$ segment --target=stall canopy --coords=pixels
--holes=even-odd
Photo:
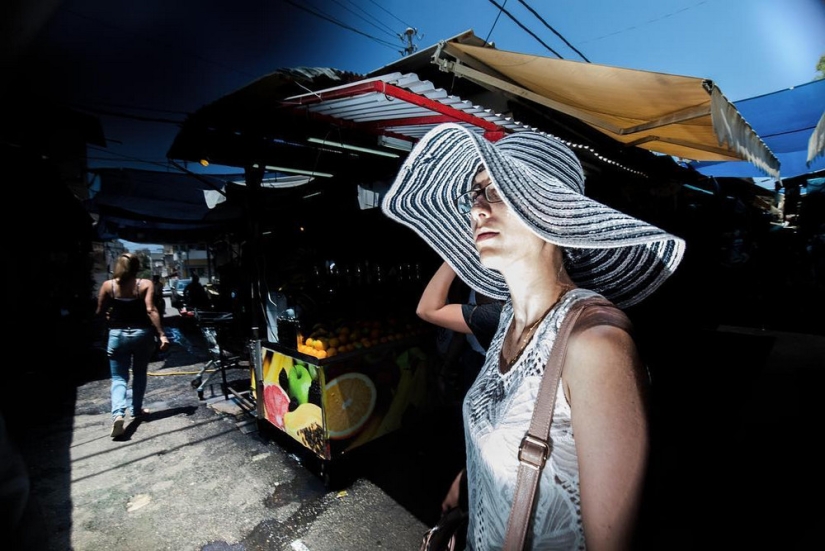
[[[793,178],[825,169],[825,157],[816,157],[816,152],[809,153],[809,147],[815,134],[815,129],[825,114],[825,78],[784,90],[735,102],[736,107],[770,148],[777,156],[780,162],[780,170],[782,179]],[[707,176],[728,177],[747,177],[756,178],[762,176],[753,166],[744,162],[723,163],[713,162],[696,162],[691,164],[696,170]]]
[[[483,86],[527,99],[578,119],[623,144],[693,161],[748,161],[765,174],[778,177],[780,163],[749,123],[724,96],[718,86],[708,79],[642,71],[525,54],[454,42],[444,42],[432,59],[444,70],[474,81]]]
[[[108,169],[94,169],[90,197],[85,206],[95,219],[98,236],[102,239],[119,238],[142,243],[194,243],[207,240],[230,233],[243,221],[241,209],[228,203],[218,205],[214,208],[208,207],[205,197],[211,193],[218,193],[225,188],[226,179],[218,177],[145,170],[112,168]]]
[[[508,133],[532,129],[506,116],[453,95],[412,73],[394,72],[371,78],[363,78],[331,69],[298,68],[279,70],[199,110],[186,121],[168,153],[169,158],[195,161],[204,159],[212,163],[243,168],[256,167],[270,171],[302,174],[318,178],[354,175],[364,180],[394,173],[402,156],[430,129],[443,122],[455,122],[494,139]]]

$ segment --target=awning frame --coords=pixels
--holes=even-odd
[[[391,78],[384,76],[324,90],[288,97],[281,101],[283,106],[298,110],[315,106],[317,110],[307,109],[307,115],[315,120],[333,122],[340,126],[363,130],[379,135],[383,135],[400,139],[415,143],[418,139],[407,134],[390,129],[404,126],[436,125],[447,122],[465,123],[478,127],[484,131],[485,136],[495,138],[514,131],[513,125],[502,125],[500,121],[494,122],[475,115],[471,112],[454,108],[449,105],[404,89],[390,82]],[[374,104],[374,98],[376,94],[389,99],[397,99],[403,102],[435,112],[438,115],[399,116],[395,118],[388,118],[386,112],[382,112],[382,116],[374,122],[354,121],[342,116],[340,112],[333,117],[325,114],[323,110],[332,111],[336,106],[336,100],[348,101],[347,107],[354,110],[361,104]]]
[[[501,91],[533,102],[578,119],[609,135],[617,136],[628,136],[709,116],[713,122],[713,129],[718,141],[718,146],[709,143],[689,142],[664,135],[647,135],[637,140],[619,142],[625,146],[637,146],[659,142],[705,152],[735,160],[747,160],[772,177],[779,178],[779,161],[711,80],[707,79],[702,80],[702,86],[709,96],[708,103],[685,107],[648,121],[627,126],[621,126],[601,118],[597,115],[530,90],[514,82],[495,68],[489,67],[482,61],[474,58],[445,40],[438,45],[430,61],[441,70],[469,80],[487,89]],[[656,150],[652,145],[646,149]],[[448,59],[445,54],[456,60]]]

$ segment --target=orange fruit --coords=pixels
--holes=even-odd
[[[331,439],[344,439],[352,437],[360,431],[372,414],[375,406],[377,394],[374,384],[368,377],[360,373],[353,372],[340,375],[326,384],[324,394],[324,410],[328,434]]]

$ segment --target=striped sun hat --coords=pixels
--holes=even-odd
[[[470,287],[483,294],[501,300],[508,299],[509,291],[501,274],[482,265],[474,242],[470,216],[458,211],[454,198],[471,188],[479,164],[484,166],[504,201],[529,228],[544,240],[565,248],[565,269],[577,285],[600,293],[620,307],[628,307],[641,301],[659,287],[675,270],[684,255],[685,241],[656,227],[597,202],[584,195],[584,174],[580,163],[572,151],[559,139],[544,133],[527,131],[510,134],[494,143],[458,124],[450,123],[437,126],[424,135],[408,156],[382,202],[382,210],[389,217],[413,229],[443,258]]]

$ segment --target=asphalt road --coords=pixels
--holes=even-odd
[[[422,416],[421,423],[378,440],[333,465],[331,479],[325,479],[320,465],[290,440],[270,431],[242,407],[243,401],[231,396],[227,402],[218,384],[207,386],[201,401],[190,383],[209,357],[199,331],[182,322],[170,306],[164,325],[174,344],[164,356],[151,363],[145,406],[152,411],[144,421],[127,420],[125,436],[117,440],[110,439],[109,380],[105,353],[100,349],[57,384],[37,388],[47,407],[8,420],[29,474],[32,500],[9,549],[54,550],[206,550],[211,551],[417,549],[423,532],[438,516],[440,501],[458,467],[461,451],[445,449],[445,437],[460,446],[460,436],[447,434],[443,420],[426,433],[420,428],[431,423]],[[248,387],[248,373],[242,369],[228,371],[231,386],[242,395]]]

